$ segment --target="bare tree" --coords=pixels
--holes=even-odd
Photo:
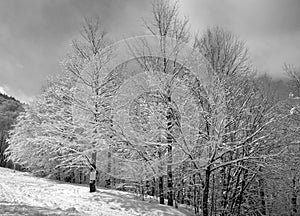
[[[95,18],[96,19],[85,19],[85,23],[82,25],[81,34],[82,39],[80,41],[76,40],[73,41],[72,46],[73,50],[65,62],[66,71],[74,76],[77,81],[77,86],[79,91],[77,96],[80,96],[74,100],[78,108],[86,111],[88,107],[89,115],[93,117],[94,131],[95,135],[103,133],[103,124],[108,124],[108,107],[104,107],[105,105],[104,98],[108,97],[107,93],[107,89],[104,88],[104,82],[108,82],[104,79],[105,75],[103,71],[103,67],[109,60],[109,49],[107,49],[108,41],[105,36],[106,32],[101,27],[99,19]],[[90,162],[92,171],[96,171],[96,165],[97,151],[93,150]],[[86,101],[82,97],[82,93],[85,93]],[[93,145],[96,146],[99,141],[95,140]],[[91,187],[95,188],[95,181],[93,181]]]
[[[293,97],[297,97],[296,96],[300,97],[300,74],[299,70],[298,70],[294,67],[296,66],[290,65],[285,64],[283,68],[284,70],[287,74],[290,79],[291,89],[291,94],[293,94],[289,96]]]
[[[180,45],[189,41],[188,22],[188,18],[181,19],[179,13],[178,2],[165,1],[157,0],[153,1],[152,8],[153,22],[144,22],[146,28],[154,35],[158,37],[159,41],[160,51],[163,57],[161,64],[163,68],[162,73],[168,74],[172,74],[168,81],[165,82],[161,89],[164,96],[167,104],[172,105],[172,89],[173,81],[177,74],[173,72],[179,69],[175,65],[176,61],[176,57],[180,51],[179,49]],[[174,141],[171,134],[172,128],[174,124],[175,119],[173,119],[174,115],[174,111],[171,106],[166,113],[167,123],[167,134],[166,138],[168,143],[167,148],[168,155],[167,176],[167,185],[168,189],[167,193],[168,203],[169,206],[173,206],[174,199],[172,166],[172,144]],[[163,176],[159,176],[160,203],[164,205],[163,186]],[[173,47],[171,46],[172,51],[175,57],[172,61],[169,57],[169,51],[166,50],[171,48],[167,41],[169,38],[173,39],[176,44]],[[150,63],[155,67],[156,62],[150,62],[154,60],[150,58],[144,58],[140,63],[144,68],[149,69],[146,65]],[[174,63],[173,67],[169,66]]]

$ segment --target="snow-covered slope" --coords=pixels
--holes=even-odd
[[[89,193],[89,188],[85,186],[70,184],[54,181],[47,179],[34,177],[29,173],[23,173],[0,167],[0,215],[85,215],[95,215],[104,216],[108,215],[119,216],[130,216],[143,215],[150,216],[154,215],[175,216],[191,215],[186,211],[173,208],[137,199],[134,194],[114,190],[100,189],[95,193]]]

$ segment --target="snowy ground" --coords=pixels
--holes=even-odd
[[[182,209],[180,211],[174,208],[144,201],[141,201],[133,194],[114,190],[100,189],[95,193],[89,193],[89,188],[85,186],[64,183],[35,177],[28,173],[24,173],[4,168],[0,168],[0,215],[73,215],[77,215],[118,216],[135,216],[139,215],[152,216],[179,216],[190,215],[186,210]]]

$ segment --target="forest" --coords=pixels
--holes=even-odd
[[[142,200],[150,196],[156,198],[160,204],[177,207],[182,205],[186,206],[196,215],[210,216],[217,215],[300,215],[300,70],[295,66],[282,62],[287,79],[277,81],[266,75],[257,75],[258,69],[253,66],[245,44],[238,36],[220,27],[210,27],[196,36],[190,32],[188,19],[180,15],[178,4],[169,1],[157,0],[152,3],[152,20],[143,20],[143,25],[149,34],[113,42],[97,18],[86,18],[80,30],[80,36],[72,41],[71,51],[66,54],[61,72],[49,79],[39,95],[33,102],[25,106],[14,99],[0,94],[0,165],[12,167],[9,163],[40,176],[73,183],[88,184],[90,172],[97,171],[96,186],[137,192]]]
[[[12,168],[13,166],[12,162],[10,161],[6,161],[5,159],[4,152],[8,146],[7,140],[8,136],[9,130],[11,130],[16,121],[16,119],[20,112],[24,111],[23,106],[19,101],[12,97],[0,93],[0,166],[3,167],[8,167]]]

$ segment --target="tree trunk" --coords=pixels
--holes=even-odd
[[[153,180],[150,182],[151,186],[151,194],[150,195],[154,197],[155,195],[155,186],[156,182],[154,177]]]
[[[144,201],[145,199],[144,200],[145,196],[145,190],[143,181],[141,181],[140,184],[140,192],[141,200]]]
[[[243,172],[244,172],[243,174],[243,178],[242,178],[240,190],[237,198],[237,212],[239,215],[241,211],[241,207],[243,202],[243,196],[246,185],[246,180],[248,176],[248,170],[245,169]]]
[[[164,188],[163,182],[164,184],[163,179],[162,167],[160,164],[159,168],[161,172],[160,175],[162,176],[159,176],[158,181],[158,186],[159,200],[160,204],[164,204],[164,191],[163,186]],[[161,149],[159,149],[159,158],[161,158]]]
[[[169,156],[168,161],[167,170],[168,180],[167,187],[168,185],[168,190],[167,194],[168,200],[168,206],[173,206],[173,190],[172,173],[172,167],[171,162],[172,164],[172,147],[170,144],[168,147],[168,155],[169,153],[168,158]]]
[[[182,204],[184,204],[186,192],[186,187],[185,182],[183,178],[184,178],[185,170],[185,166],[187,165],[183,164],[182,170],[181,181],[181,191],[180,189],[181,193],[180,202]]]
[[[80,169],[79,174],[79,184],[80,184],[84,183],[82,181],[82,171]]]
[[[96,178],[94,179],[93,177],[91,180],[91,176],[95,175],[93,173],[94,171],[96,176],[96,159],[97,153],[95,150],[92,154],[92,162],[90,172],[90,192],[96,192]]]
[[[107,175],[106,186],[107,188],[111,188],[111,175],[110,177],[111,171],[111,153],[109,149],[107,157],[108,161],[107,170],[108,177]]]
[[[293,189],[291,201],[292,207],[292,216],[296,216],[297,214],[297,199],[296,184],[296,177],[293,177]]]
[[[212,178],[212,186],[211,201],[211,211],[210,216],[212,216],[213,212],[215,212],[215,178],[213,173]]]
[[[172,131],[173,123],[174,120],[172,116],[173,116],[173,111],[171,107],[168,108],[167,117],[167,141],[168,145],[167,149],[168,153],[168,157],[167,174],[168,177],[167,184],[168,189],[167,194],[168,202],[168,206],[173,206],[173,188],[172,165],[173,160],[172,155],[172,147],[173,139],[171,135]],[[168,99],[168,103],[171,104],[171,97],[169,94]]]
[[[266,215],[266,211],[265,198],[264,186],[263,182],[264,182],[262,178],[260,176],[259,178],[259,187],[260,203],[261,201],[260,205],[261,205],[260,211],[261,215]]]
[[[193,174],[193,183],[194,187],[193,200],[194,212],[196,216],[199,212],[198,197],[198,192],[197,188],[198,190],[196,179],[196,174]]]
[[[160,204],[164,204],[164,197],[163,182],[163,176],[160,176],[159,179],[159,186],[158,184],[159,188],[159,200]]]
[[[205,183],[203,193],[202,205],[203,211],[203,216],[209,216],[208,199],[209,201],[209,190],[210,174],[211,174],[210,167],[207,167],[206,171],[205,172]]]
[[[222,184],[221,195],[221,199],[222,197],[221,201],[222,211],[221,216],[224,216],[225,215],[225,211],[227,203],[226,200],[227,200],[226,197],[227,192],[226,191],[227,186],[226,185],[226,167],[222,167],[220,171]],[[223,163],[224,162],[224,158],[222,158]]]

